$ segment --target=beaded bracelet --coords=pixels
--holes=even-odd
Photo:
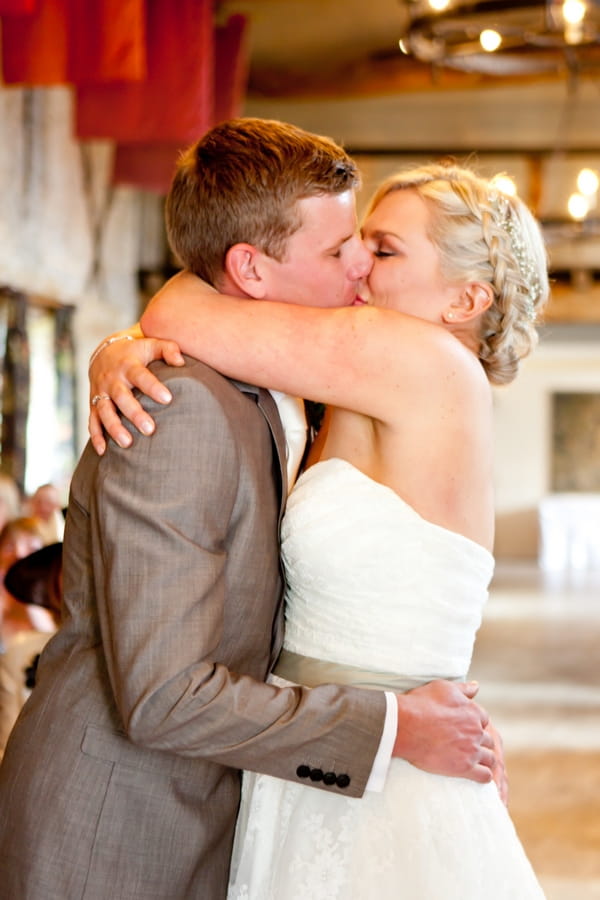
[[[95,349],[90,358],[88,368],[90,367],[101,352],[107,347],[113,343],[122,340],[134,341],[134,338],[129,334],[122,334],[111,337],[105,340]]]

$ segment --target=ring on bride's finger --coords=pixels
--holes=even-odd
[[[92,407],[96,407],[100,400],[110,400],[110,396],[106,393],[101,393],[93,396],[91,403]]]

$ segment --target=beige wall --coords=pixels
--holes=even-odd
[[[497,524],[496,553],[497,557],[536,558],[538,550],[538,533],[537,512],[539,501],[551,491],[551,396],[554,391],[587,392],[600,392],[600,354],[595,342],[542,340],[535,353],[524,363],[519,378],[510,386],[494,390],[496,439],[495,454]]]

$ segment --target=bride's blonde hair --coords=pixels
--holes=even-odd
[[[536,321],[549,296],[546,250],[539,225],[523,201],[500,191],[493,180],[482,178],[470,169],[454,165],[431,164],[399,172],[384,181],[370,201],[367,216],[386,195],[393,191],[412,189],[418,193],[431,210],[429,237],[439,253],[442,274],[448,281],[483,281],[490,284],[494,292],[494,302],[482,316],[480,336],[479,357],[491,382],[497,384],[509,383],[516,377],[520,360],[530,353],[537,343]]]

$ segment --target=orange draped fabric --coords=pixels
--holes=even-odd
[[[75,130],[77,139],[108,139],[116,142],[114,181],[163,192],[167,192],[179,151],[202,136],[213,124],[241,114],[248,76],[247,17],[235,14],[219,27],[214,23],[216,0],[0,0],[3,79],[8,84],[44,85],[67,84],[75,85]]]
[[[29,14],[9,15],[2,4],[15,5],[17,0],[0,0],[0,11],[2,15],[2,66],[4,82],[8,84],[47,85],[58,84],[140,80],[146,75],[146,43],[145,36],[146,0],[95,0],[86,3],[81,0],[38,0]],[[23,5],[32,0],[18,0]]]

